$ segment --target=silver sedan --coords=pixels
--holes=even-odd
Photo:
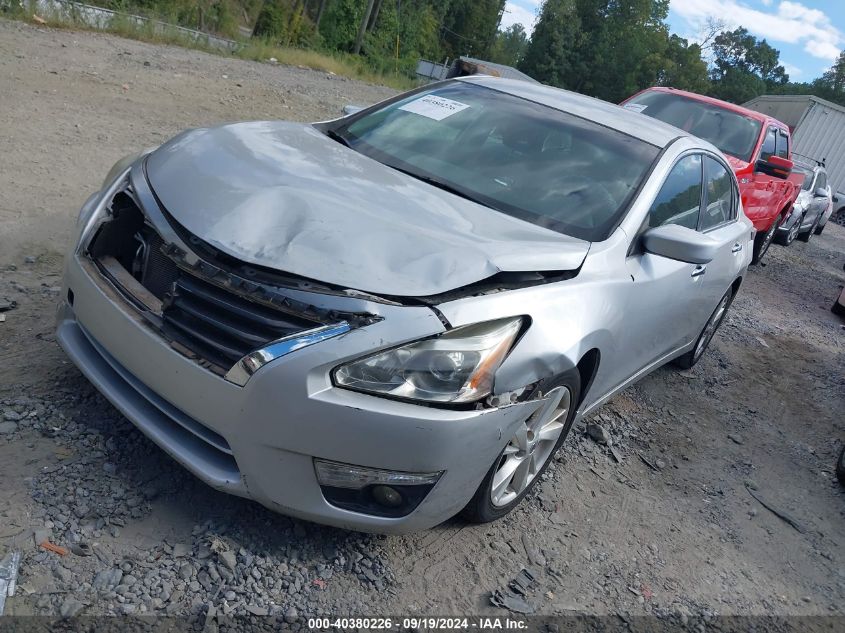
[[[716,147],[654,119],[577,94],[518,81],[477,77],[430,85],[334,121],[309,125],[270,121],[188,130],[160,147],[120,161],[79,213],[77,237],[67,257],[57,335],[67,354],[100,391],[154,442],[209,485],[290,515],[362,531],[399,532],[428,528],[460,512],[471,521],[491,521],[511,511],[530,491],[577,419],[670,359],[687,368],[699,361],[743,280],[750,257],[753,228],[743,213],[733,172]]]

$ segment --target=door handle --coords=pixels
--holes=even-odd
[[[702,275],[705,274],[706,270],[706,266],[702,265],[699,265],[695,267],[690,276],[694,278]]]
[[[743,247],[741,243],[735,243],[732,248],[732,253],[736,253],[741,251]]]

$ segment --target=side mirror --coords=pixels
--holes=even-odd
[[[814,195],[815,197],[826,198],[828,197],[828,193],[826,189],[820,187],[815,190]]]
[[[342,109],[343,116],[349,116],[358,113],[366,108],[363,106],[359,106],[355,105],[347,104]]]
[[[774,155],[765,160],[761,159],[756,162],[755,166],[755,170],[781,179],[787,179],[791,173],[794,167],[794,161]]]
[[[647,230],[643,235],[643,247],[648,252],[671,259],[696,264],[706,264],[713,260],[719,249],[719,243],[707,236],[694,230],[678,225],[664,225]]]

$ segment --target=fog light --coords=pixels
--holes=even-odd
[[[401,506],[404,500],[401,494],[395,489],[389,486],[381,485],[377,485],[372,490],[372,494],[377,503],[387,507],[395,508]]]
[[[315,459],[314,463],[318,481],[321,485],[344,488],[359,489],[372,485],[382,484],[387,485],[431,485],[436,483],[442,473],[438,472],[430,473],[413,473],[369,468],[336,462]]]
[[[395,518],[408,515],[418,506],[433,488],[443,473],[439,472],[427,473],[412,473],[369,468],[336,462],[314,459],[316,476],[325,500],[330,504],[339,508],[368,515]]]

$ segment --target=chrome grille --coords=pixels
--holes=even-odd
[[[274,340],[319,326],[320,323],[281,312],[234,294],[221,287],[203,281],[184,272],[180,272],[173,291],[166,299],[162,316],[165,335],[218,366],[228,368],[235,364],[240,358]]]

